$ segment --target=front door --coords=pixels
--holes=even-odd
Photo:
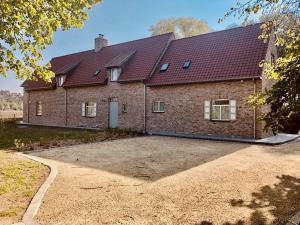
[[[118,126],[118,102],[114,101],[111,101],[109,107],[109,127],[112,128],[117,128]]]

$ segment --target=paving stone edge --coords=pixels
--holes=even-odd
[[[38,223],[33,220],[34,217],[37,213],[42,202],[42,200],[46,192],[55,178],[57,174],[57,167],[54,165],[50,163],[45,160],[38,157],[32,156],[22,153],[14,153],[16,154],[41,163],[46,166],[50,169],[50,172],[48,177],[44,183],[41,186],[31,201],[24,215],[23,214],[22,222],[19,222],[12,225],[38,225]]]

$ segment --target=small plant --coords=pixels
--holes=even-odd
[[[0,211],[0,217],[9,217],[16,216],[18,211],[18,208],[14,207],[8,207],[10,208]]]
[[[22,141],[21,139],[14,139],[14,145],[17,150],[22,150],[25,146],[25,145]]]

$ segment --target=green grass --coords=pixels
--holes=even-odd
[[[39,143],[39,145],[45,148],[50,146],[55,146],[56,142],[64,140],[80,140],[81,143],[85,143],[92,142],[98,140],[115,139],[124,137],[135,136],[138,134],[130,130],[125,130],[107,129],[106,131],[84,130],[78,129],[60,128],[37,126],[22,126],[18,125],[13,121],[5,121],[7,122],[0,121],[0,150],[7,149],[13,147],[21,150],[26,145],[34,143]]]
[[[39,163],[33,161],[20,159],[14,155],[10,153],[4,151],[0,151],[0,200],[3,204],[0,211],[0,217],[12,217],[19,216],[26,207],[27,204],[33,196],[35,192],[38,187],[37,185],[41,182],[48,173],[48,168]],[[0,221],[1,224],[1,218]]]

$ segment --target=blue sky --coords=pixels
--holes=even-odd
[[[222,24],[218,24],[218,19],[224,15],[233,4],[234,6],[235,0],[171,0],[104,0],[103,2],[93,7],[89,14],[89,18],[85,23],[83,29],[74,29],[63,32],[59,31],[54,34],[54,40],[53,45],[49,46],[43,53],[45,61],[49,61],[52,57],[85,50],[93,48],[94,39],[100,32],[109,40],[109,44],[113,44],[141,38],[148,37],[150,34],[148,30],[151,25],[155,24],[158,20],[171,17],[193,17],[199,19],[203,19],[207,22],[209,26],[215,30],[221,30],[225,28],[230,24],[236,22],[236,18],[229,18]],[[12,74],[7,78],[0,77],[0,90],[4,89],[17,92],[23,92],[19,86],[23,82],[15,79]]]

